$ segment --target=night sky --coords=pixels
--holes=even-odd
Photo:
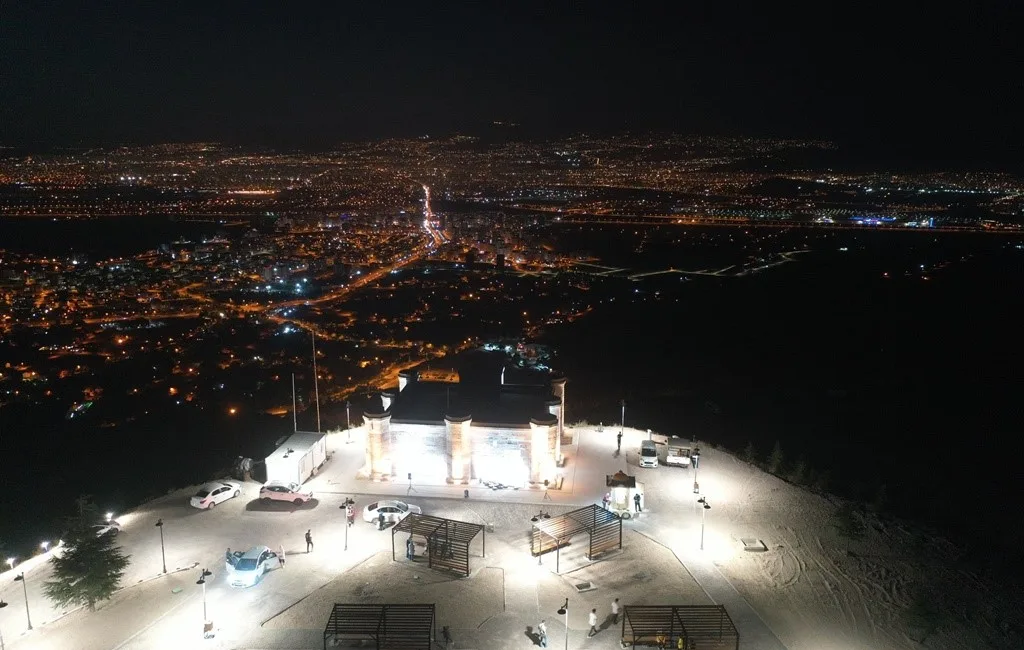
[[[1024,54],[1021,13],[1010,1],[907,4],[819,3],[810,7],[779,9],[777,3],[681,2],[654,4],[615,2],[388,3],[366,2],[140,2],[6,2],[0,11],[0,144],[25,147],[217,140],[247,144],[329,146],[341,139],[477,132],[496,119],[521,123],[523,134],[668,130],[695,133],[826,138],[884,155],[1009,162],[1024,143]]]

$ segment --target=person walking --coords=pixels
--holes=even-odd
[[[617,452],[621,452],[621,447],[622,439],[623,435],[621,431],[616,435],[617,441]]]
[[[354,522],[354,510],[352,504],[346,504],[346,510],[347,526],[349,527],[353,526]]]
[[[384,529],[385,519],[383,512],[379,512],[378,517],[378,530],[382,531]]]
[[[633,498],[635,510],[638,513],[642,512],[641,501],[642,494],[636,493]]]
[[[234,558],[231,551],[230,547],[227,547],[225,555],[226,559],[226,562],[230,565],[234,566]]]
[[[308,529],[305,534],[306,550],[306,554],[310,553],[314,548],[313,540],[311,535],[311,531],[312,530]]]
[[[699,447],[696,447],[692,455],[691,460],[694,468],[696,469],[699,467],[700,451]]]
[[[597,626],[598,620],[597,611],[594,607],[589,614],[588,619],[590,629],[588,633],[588,637],[592,637],[598,633]]]
[[[613,619],[613,624],[618,624],[619,620],[619,610],[620,612],[619,598],[615,598],[611,604],[611,612]]]
[[[286,559],[286,555],[285,550],[283,545],[281,545],[279,551],[279,562],[282,569],[285,565]]]
[[[545,620],[541,620],[537,627],[538,638],[540,647],[546,648],[548,643],[547,634],[547,628]]]
[[[443,626],[442,631],[442,636],[445,643],[445,650],[454,650],[454,641],[452,637],[448,626]]]

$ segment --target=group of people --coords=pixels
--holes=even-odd
[[[635,512],[639,513],[642,512],[642,494],[638,492],[633,495],[633,499]],[[603,506],[606,510],[610,508],[611,501],[612,501],[610,493],[606,493],[602,499]]]
[[[548,643],[548,633],[546,620],[541,620],[536,629],[536,634],[540,647],[547,647]],[[588,622],[590,626],[588,633],[588,638],[592,637],[598,633],[598,613],[595,607],[588,613]],[[620,608],[619,598],[616,598],[611,601],[610,614],[611,624],[618,624],[619,620]]]

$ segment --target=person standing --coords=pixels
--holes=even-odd
[[[306,550],[306,554],[310,553],[314,548],[313,540],[311,535],[311,531],[312,530],[308,529],[305,534]]]
[[[415,545],[411,535],[407,538],[406,545],[406,555],[408,560],[413,560],[415,555]]]
[[[619,620],[619,610],[620,612],[619,598],[615,598],[611,604],[611,612],[613,619],[613,624],[618,624]]]
[[[602,501],[604,509],[608,510],[610,505],[611,501],[610,493],[606,493],[603,498]]]
[[[537,627],[538,636],[540,647],[546,648],[548,643],[546,621],[542,619]]]
[[[635,512],[639,513],[642,512],[641,501],[641,493],[635,493],[633,499],[635,508]]]
[[[282,569],[285,566],[286,558],[285,550],[283,545],[281,545],[279,551],[279,562]]]
[[[354,510],[352,504],[346,504],[346,510],[347,526],[349,527],[353,526],[354,522]]]
[[[445,645],[445,650],[452,650],[454,647],[454,641],[452,637],[448,626],[443,626],[442,630],[442,634]]]
[[[623,435],[621,431],[616,435],[617,441],[617,452],[621,452],[621,447],[622,439]]]
[[[385,519],[383,512],[379,512],[378,517],[378,530],[382,531],[384,529]]]
[[[598,619],[596,607],[589,612],[588,620],[590,627],[590,629],[588,633],[588,637],[592,637],[598,633],[597,626]]]
[[[692,455],[691,459],[693,466],[695,469],[699,468],[700,451],[699,447],[696,447]]]
[[[234,564],[234,558],[231,551],[230,547],[227,547],[225,556],[226,558],[226,562],[231,565],[233,566]]]

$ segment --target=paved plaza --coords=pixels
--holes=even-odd
[[[729,486],[719,484],[715,471],[716,451],[703,447],[698,479],[702,490],[715,505],[705,527],[705,551],[700,551],[701,513],[696,507],[693,470],[673,467],[637,468],[636,449],[648,433],[626,428],[621,455],[615,452],[615,428],[580,427],[568,455],[562,490],[496,490],[455,486],[376,482],[355,478],[364,458],[360,430],[329,436],[330,460],[309,484],[317,498],[306,506],[258,502],[258,484],[247,484],[241,498],[229,500],[211,511],[195,511],[186,504],[191,490],[183,490],[118,517],[124,526],[118,540],[132,557],[124,589],[95,612],[53,610],[41,592],[49,570],[42,556],[17,567],[26,571],[34,629],[27,633],[21,583],[12,582],[14,572],[3,573],[1,596],[10,605],[0,611],[0,629],[9,648],[124,650],[199,647],[222,649],[310,649],[323,647],[322,633],[333,603],[435,603],[437,630],[449,626],[458,649],[497,650],[538,647],[533,631],[545,619],[551,648],[573,648],[618,648],[622,628],[609,620],[612,598],[624,604],[724,605],[740,631],[742,649],[775,650],[783,647],[714,565],[739,551],[724,522],[729,516]],[[411,561],[404,556],[406,534],[396,535],[396,561],[392,561],[392,534],[360,520],[346,530],[342,505],[346,497],[355,498],[357,513],[369,501],[386,494],[421,506],[425,514],[485,525],[486,557],[481,535],[470,545],[470,577],[464,578],[428,569],[423,556]],[[561,550],[560,573],[555,573],[555,553],[544,554],[540,562],[530,554],[531,517],[543,511],[555,516],[581,506],[600,503],[605,490],[605,476],[620,470],[633,474],[645,485],[645,512],[623,522],[623,548],[587,561],[585,533]],[[246,589],[231,588],[224,579],[224,549],[242,549],[258,543],[285,550],[286,566],[267,575],[259,585]],[[203,566],[215,572],[206,587],[206,606],[217,635],[202,640],[203,594],[196,581]],[[161,575],[160,533],[152,524],[163,518],[168,575]],[[588,639],[587,614],[597,608],[600,632]],[[556,611],[569,598],[568,631]],[[302,534],[311,529],[315,547],[307,555]],[[590,590],[577,591],[581,583],[590,583]]]

